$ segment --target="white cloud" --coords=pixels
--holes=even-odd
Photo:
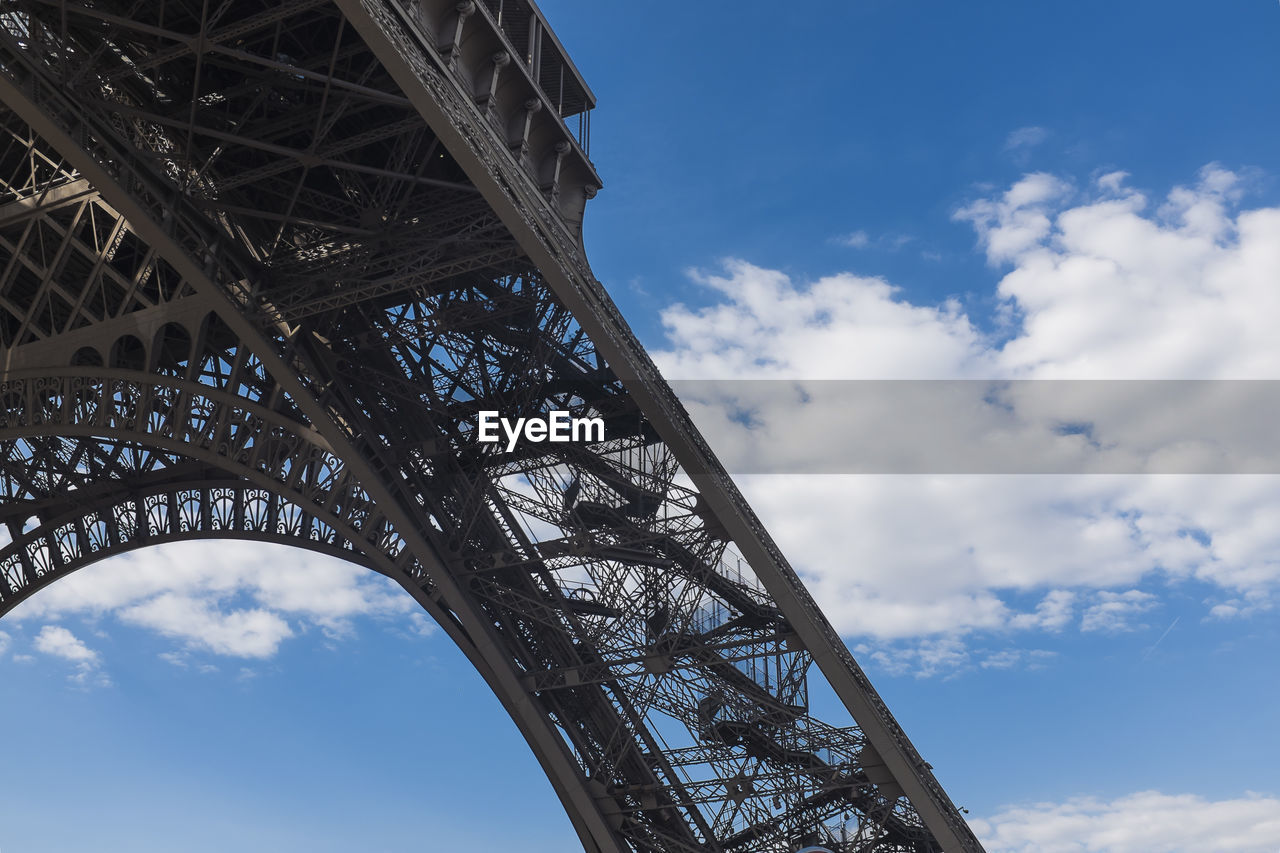
[[[1045,128],[1038,126],[1026,126],[1015,129],[1006,137],[1005,150],[1010,151],[1017,151],[1036,147],[1048,138],[1049,133]]]
[[[1006,268],[994,290],[1007,325],[991,335],[980,330],[956,301],[916,305],[885,280],[844,273],[802,283],[782,273],[730,259],[720,272],[694,276],[719,297],[708,307],[673,306],[663,314],[670,346],[654,355],[667,376],[677,379],[938,379],[965,378],[1092,379],[1280,379],[1280,337],[1273,333],[1280,295],[1280,208],[1238,210],[1244,180],[1212,164],[1188,187],[1175,188],[1157,205],[1129,187],[1123,172],[1105,174],[1083,189],[1050,174],[1029,174],[1007,190],[964,206],[956,218],[973,226],[991,266]],[[878,639],[888,667],[944,672],[948,645],[914,646],[905,665],[896,642],[978,632],[1143,630],[1140,615],[1158,606],[1163,585],[1194,579],[1215,590],[1204,606],[1214,619],[1236,618],[1267,609],[1280,585],[1280,479],[1272,475],[1200,476],[1160,476],[741,476],[739,483],[838,628],[847,635]],[[710,432],[728,439],[727,451],[772,452],[769,443],[805,420],[794,400],[750,401],[750,425],[692,406],[697,419],[719,418]],[[1142,423],[1140,405],[1134,421],[1105,421],[1125,435],[1156,436],[1160,424]],[[899,444],[905,453],[928,436],[904,434]],[[805,436],[801,449],[823,448],[823,436]],[[1017,399],[1034,427],[1041,413]]]
[[[900,290],[882,279],[844,273],[823,278],[806,286],[797,283],[782,272],[764,269],[741,261],[725,261],[723,275],[693,272],[695,279],[722,295],[719,304],[696,309],[677,304],[662,313],[671,348],[653,353],[666,376],[678,379],[859,379],[890,379],[982,377],[991,375],[991,365],[984,338],[954,302],[936,306],[916,306],[900,298]]]
[[[1034,173],[1026,176],[997,199],[981,199],[956,212],[956,218],[973,224],[980,234],[989,260],[995,265],[1021,258],[1039,248],[1052,233],[1054,226],[1052,215],[1054,205],[1068,196],[1070,185],[1047,173]]]
[[[1236,174],[1213,164],[1204,168],[1195,187],[1176,187],[1153,213],[1146,195],[1126,187],[1114,172],[1095,181],[1094,194],[1072,207],[1061,204],[1073,194],[1068,184],[1049,175],[1028,175],[998,199],[977,201],[956,214],[974,225],[990,262],[1014,266],[998,285],[998,296],[1022,317],[1018,334],[997,350],[1001,374],[1033,378],[1116,379],[1280,379],[1280,342],[1271,321],[1280,311],[1280,290],[1273,286],[1280,267],[1280,208],[1233,211],[1244,183]]]
[[[1096,602],[1085,609],[1081,619],[1081,630],[1087,632],[1097,631],[1111,633],[1132,631],[1144,626],[1137,626],[1132,623],[1131,618],[1156,607],[1156,600],[1154,595],[1136,589],[1123,592],[1099,591],[1096,595]]]
[[[47,625],[42,627],[35,639],[34,645],[37,651],[75,663],[97,664],[99,660],[98,654],[86,646],[69,630],[61,626]]]
[[[1125,593],[1141,582],[1195,578],[1224,590],[1249,589],[1263,596],[1280,584],[1280,530],[1260,530],[1254,517],[1276,517],[1276,485],[1257,482],[1271,478],[1162,477],[1153,485],[1148,478],[1109,475],[1056,477],[838,475],[806,476],[740,476],[739,482],[785,552],[800,570],[829,617],[844,634],[892,640],[974,630],[1059,632],[1081,628],[1086,611],[1090,630],[1103,629],[1108,613],[1122,607],[1126,616],[1139,612],[1134,596],[1114,603],[1098,598],[1093,591]],[[1201,545],[1185,532],[1192,528],[1214,531],[1210,545]],[[1020,607],[1009,603],[1014,596],[1036,595],[1035,603]],[[1229,479],[1248,480],[1232,491]]]
[[[910,234],[894,233],[886,233],[874,238],[866,230],[859,229],[835,239],[836,243],[850,248],[859,249],[875,248],[895,252],[901,249],[915,239]]]
[[[913,674],[919,677],[929,677],[937,675],[952,676],[971,668],[971,654],[959,638],[952,635],[926,639],[916,644],[863,644],[854,648],[854,652],[864,661],[872,661],[885,671],[895,675]]]
[[[0,630],[0,656],[3,656],[11,644],[11,636],[7,633]]]
[[[275,654],[283,640],[294,634],[288,623],[278,614],[261,608],[237,609],[226,612],[218,609],[216,602],[187,595],[162,593],[137,604],[121,609],[118,614],[123,621],[151,629],[163,635],[182,640],[191,645],[204,648],[216,654],[243,657],[267,658]]]
[[[1212,603],[1209,613],[1208,619],[1216,621],[1227,621],[1239,618],[1245,618],[1260,612],[1271,610],[1274,605],[1261,591],[1255,590],[1244,596],[1232,598],[1220,602]]]
[[[16,608],[9,618],[15,621],[53,619],[76,615],[94,618],[106,615],[177,640],[182,647],[165,658],[174,664],[186,664],[188,650],[244,658],[270,658],[284,641],[315,626],[331,639],[349,635],[356,617],[405,619],[419,616],[417,603],[390,581],[353,564],[293,548],[235,541],[172,544],[133,552],[84,569],[42,591]],[[415,634],[429,634],[414,622]]]
[[[83,686],[110,686],[110,679],[99,670],[100,658],[97,652],[89,648],[67,628],[55,625],[44,625],[38,633],[34,641],[34,648],[41,653],[62,659],[75,665],[75,672],[69,677],[73,683]]]
[[[895,675],[909,674],[919,678],[939,676],[946,678],[954,677],[976,668],[990,670],[1007,670],[1016,668],[1039,669],[1056,656],[1055,652],[1039,649],[1006,648],[995,650],[984,648],[970,648],[963,637],[953,634],[946,634],[913,642],[880,642],[859,644],[854,649],[855,654],[865,663],[869,661],[887,673]]]
[[[1032,612],[1022,613],[1011,618],[1010,625],[1016,628],[1036,628],[1053,632],[1061,632],[1074,618],[1077,594],[1068,590],[1055,589],[1047,593]]]
[[[1076,798],[1064,803],[1046,803],[1004,808],[991,818],[970,820],[989,853],[1199,853],[1210,850],[1219,853],[1272,853],[1280,848],[1280,799],[1254,794],[1239,798],[1213,801],[1195,795],[1169,795],[1150,790],[1125,796],[1110,802],[1091,797]]]
[[[871,239],[865,230],[855,230],[837,241],[850,248],[862,249],[870,245]]]
[[[984,669],[1009,669],[1020,666],[1024,666],[1031,669],[1040,669],[1050,660],[1056,656],[1055,652],[1038,649],[1019,649],[1015,648],[986,653],[979,662],[979,666]]]
[[[435,634],[439,629],[437,624],[421,613],[415,612],[410,615],[410,629],[413,634],[422,637],[429,637]]]

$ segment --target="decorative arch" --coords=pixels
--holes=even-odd
[[[331,554],[395,577],[423,575],[396,532],[336,455],[305,425],[254,402],[187,379],[108,368],[71,368],[32,375],[13,375],[0,385],[0,494],[11,541],[0,550],[0,615],[43,587],[89,563],[146,545],[197,538],[242,538],[283,543]]]
[[[207,470],[155,478],[153,484],[138,483],[136,488],[97,495],[89,507],[78,507],[44,518],[0,549],[0,617],[31,595],[84,567],[104,559],[154,545],[198,539],[240,539],[288,545],[335,557],[385,574],[393,574],[394,564],[383,554],[342,535],[338,520],[313,512],[271,490]]]

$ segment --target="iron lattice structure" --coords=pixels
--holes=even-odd
[[[587,155],[592,94],[530,0],[81,0],[0,0],[0,345],[0,500],[0,613],[87,563],[140,546],[198,537],[250,537],[337,555],[394,578],[432,615],[485,678],[539,758],[587,851],[788,851],[817,842],[837,851],[981,851],[980,845],[679,406],[587,265],[581,241],[582,211],[601,184]],[[478,410],[528,417],[555,409],[606,420],[604,442],[525,445],[510,453],[473,439]],[[807,677],[825,677],[856,723],[837,728],[809,713]]]

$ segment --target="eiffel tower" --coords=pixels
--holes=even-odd
[[[83,565],[136,548],[179,540],[237,538],[286,544],[340,557],[393,578],[434,618],[484,678],[529,743],[589,853],[629,851],[981,851],[980,844],[712,453],[589,268],[580,236],[585,206],[602,184],[587,154],[594,96],[532,0],[0,0],[0,338],[4,359],[0,388],[0,614]],[[479,412],[540,417],[557,410],[603,422],[602,440],[505,446],[476,441]],[[824,678],[852,718],[833,725],[810,713],[807,684]]]

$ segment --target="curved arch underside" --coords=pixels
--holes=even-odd
[[[749,530],[755,572],[729,537],[739,520],[753,518],[703,445],[675,444],[661,380],[636,385],[648,362],[603,355],[636,343],[586,268],[579,238],[582,209],[599,179],[564,121],[591,105],[590,93],[528,4],[323,0],[128,3],[9,0],[0,18],[0,324],[0,515],[10,539],[0,550],[0,612],[90,561],[155,542],[222,536],[285,542],[344,557],[389,575],[413,594],[474,663],[531,744],[588,851],[786,851],[817,842],[839,851],[980,851],[977,841],[762,529]],[[501,454],[473,441],[473,419],[482,408],[520,416],[561,409],[606,420],[605,442],[540,445]],[[857,722],[831,726],[809,713],[807,685],[815,658]],[[703,490],[686,485],[687,446],[701,448]],[[544,39],[523,60],[515,38]]]
[[[0,386],[0,517],[8,526],[11,543],[0,551],[0,615],[45,583],[101,556],[162,540],[237,535],[304,545],[419,575],[401,541],[340,461],[308,428],[241,396],[221,392],[197,380],[119,370],[80,368],[29,375],[13,372]],[[201,360],[189,360],[187,375],[199,376]]]
[[[269,490],[201,466],[183,465],[163,476],[134,479],[127,488],[97,489],[91,498],[56,515],[28,517],[28,526],[0,549],[0,613],[9,611],[35,592],[94,562],[151,545],[199,539],[239,539],[289,545],[336,557],[388,574],[394,567],[379,551],[366,552],[355,542],[342,536],[333,524]]]

